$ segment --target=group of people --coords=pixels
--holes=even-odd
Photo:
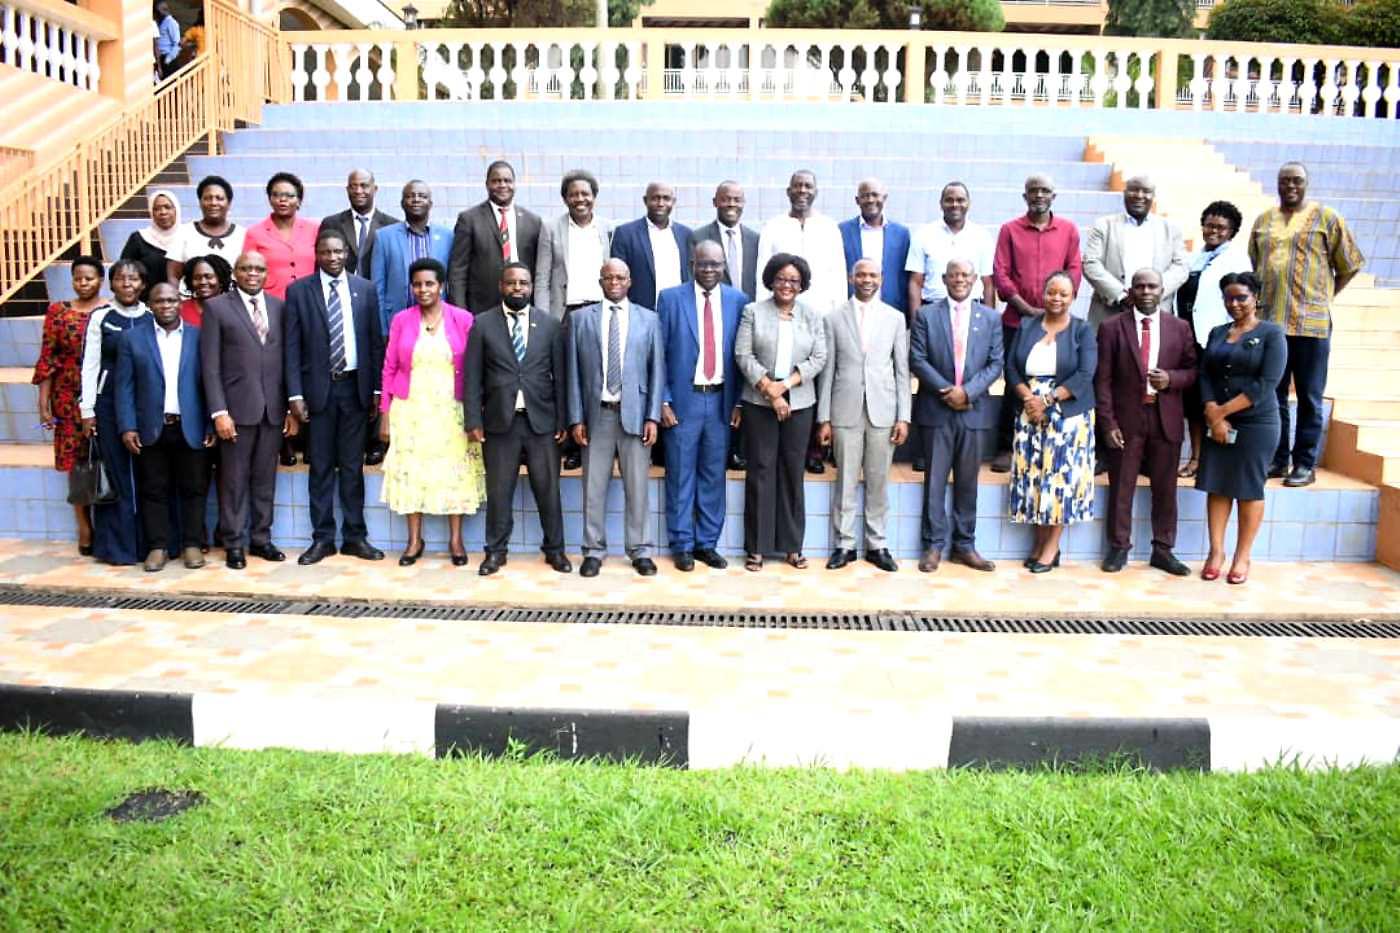
[[[624,549],[637,574],[655,574],[647,471],[664,462],[668,543],[677,570],[728,565],[719,552],[727,468],[745,468],[744,567],[757,572],[770,555],[805,568],[804,471],[822,472],[827,449],[836,465],[829,569],[857,560],[857,497],[864,482],[864,559],[888,572],[899,569],[887,545],[888,478],[896,450],[907,443],[924,478],[920,571],[935,572],[943,558],[985,572],[995,566],[976,551],[977,473],[985,456],[1010,477],[1009,518],[1036,530],[1024,567],[1036,574],[1058,567],[1063,526],[1092,519],[1095,473],[1109,473],[1106,572],[1122,570],[1131,548],[1133,495],[1140,473],[1152,483],[1152,566],[1179,576],[1190,572],[1175,555],[1177,480],[1191,477],[1209,496],[1210,551],[1200,575],[1215,580],[1225,564],[1225,526],[1237,501],[1240,525],[1228,580],[1245,581],[1268,475],[1299,486],[1314,480],[1333,299],[1364,263],[1341,216],[1307,197],[1306,168],[1289,162],[1278,172],[1279,201],[1238,241],[1244,218],[1231,203],[1213,202],[1202,215],[1202,248],[1188,257],[1181,228],[1152,211],[1155,189],[1145,176],[1127,179],[1123,212],[1097,220],[1085,235],[1054,213],[1054,180],[1037,173],[1024,183],[1025,212],[993,233],[970,221],[971,192],[959,181],[943,187],[940,219],[913,231],[885,217],[888,190],[873,177],[858,184],[855,216],[839,224],[816,210],[817,177],[795,171],[787,189],[790,211],[755,230],[743,224],[744,189],[731,180],[715,188],[715,221],[694,230],[671,220],[675,190],[661,182],[646,186],[643,217],[616,226],[594,214],[598,179],[579,169],[561,179],[562,216],[546,221],[515,204],[515,171],[498,161],[487,168],[485,201],[459,214],[454,230],[431,223],[432,189],[417,179],[402,188],[402,221],[374,208],[378,186],[365,170],[349,174],[347,210],[316,223],[300,217],[302,181],[281,171],[266,184],[271,215],[244,231],[227,218],[234,189],[215,175],[197,185],[201,219],[182,224],[173,192],[151,193],[150,220],[107,271],[113,298],[99,298],[103,265],[90,257],[73,262],[75,300],[51,306],[36,374],[42,419],[54,427],[57,469],[69,470],[94,437],[118,500],[78,513],[80,548],[106,561],[160,569],[174,552],[191,568],[204,564],[204,505],[211,473],[217,478],[220,541],[229,567],[286,557],[270,539],[278,452],[285,436],[304,434],[313,535],[303,565],[339,552],[377,561],[364,521],[364,464],[383,461],[385,503],[408,519],[404,566],[423,556],[422,515],[449,515],[451,562],[466,565],[461,518],[486,504],[484,576],[506,564],[518,472],[525,465],[549,566],[568,573],[559,492],[560,466],[583,469],[583,576],[597,575],[607,552],[606,500],[615,464],[622,477]],[[1069,313],[1083,277],[1094,289],[1087,320]],[[1297,432],[1289,432],[1289,386],[1298,396]]]

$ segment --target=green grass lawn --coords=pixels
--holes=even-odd
[[[750,769],[692,773],[624,766],[229,751],[0,734],[0,927],[19,930],[388,929],[1003,929],[1396,929],[1400,924],[1400,766],[1313,773],[1285,767],[1251,775],[959,771],[902,774]],[[161,823],[115,823],[103,814],[132,791],[154,786],[201,791],[209,802]]]

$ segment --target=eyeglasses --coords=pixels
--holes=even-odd
[[[694,264],[697,269],[718,270],[724,268],[724,263],[719,261],[706,261],[696,260]]]
[[[794,287],[800,287],[802,283],[801,279],[799,278],[780,276],[773,280],[775,285],[782,285]]]

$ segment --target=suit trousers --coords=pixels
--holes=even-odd
[[[1168,440],[1163,431],[1160,417],[1154,406],[1145,406],[1144,419],[1148,431],[1142,434],[1125,434],[1123,450],[1114,450],[1110,445],[1106,451],[1110,484],[1106,524],[1110,547],[1127,549],[1131,547],[1133,501],[1140,470],[1148,476],[1151,486],[1152,545],[1154,549],[1172,549],[1176,540],[1178,511],[1177,492],[1181,442]]]
[[[920,429],[927,469],[924,475],[921,535],[922,549],[943,552],[949,542],[949,524],[945,502],[950,470],[952,475],[953,497],[951,540],[953,549],[960,551],[975,551],[975,531],[979,472],[984,429],[971,428],[960,418],[939,425],[922,425]]]
[[[640,436],[626,433],[621,427],[619,410],[601,407],[588,426],[588,445],[582,449],[584,496],[583,557],[604,558],[607,552],[606,529],[606,508],[614,461],[618,463],[624,490],[624,546],[629,560],[650,557],[654,544],[650,521],[648,488],[651,451],[643,444]]]
[[[529,481],[542,531],[541,550],[547,554],[562,553],[565,547],[559,490],[560,458],[553,434],[534,434],[525,412],[517,412],[507,431],[498,433],[486,432],[483,448],[487,488],[487,508],[485,553],[505,554],[513,529],[513,503],[523,451]]]
[[[278,457],[283,437],[281,423],[265,423],[236,426],[236,439],[232,442],[219,440],[220,463],[218,472],[219,514],[225,548],[243,548],[247,545],[262,546],[270,544]],[[245,542],[245,528],[249,531]]]
[[[833,426],[833,450],[838,473],[836,495],[831,508],[833,547],[848,550],[855,549],[854,527],[857,492],[863,472],[865,487],[864,531],[866,551],[887,548],[886,521],[888,510],[888,477],[893,459],[894,447],[890,437],[891,427],[876,427],[864,417],[865,425],[858,427]]]
[[[174,499],[179,523],[180,547],[202,547],[204,543],[204,523],[208,494],[208,474],[206,449],[190,449],[182,433],[180,424],[166,424],[157,442],[143,447],[140,455],[134,458],[139,477],[140,511],[147,549],[165,550],[170,548],[172,500]]]
[[[338,490],[342,516],[342,536],[345,543],[365,541],[368,536],[364,515],[365,484],[363,474],[363,459],[368,413],[360,400],[357,382],[353,376],[332,383],[326,407],[313,415],[303,429],[307,435],[307,450],[309,467],[308,494],[314,542],[336,543],[335,497]]]
[[[688,553],[697,548],[716,550],[724,522],[726,501],[726,467],[730,434],[729,413],[724,411],[724,392],[701,393],[694,390],[689,406],[694,413],[664,431],[667,469],[665,479],[667,524],[670,550],[674,553]]]
[[[805,534],[805,459],[815,413],[815,405],[793,412],[786,421],[779,421],[770,407],[744,402],[742,409],[742,423],[748,460],[745,485],[745,551],[750,554],[792,553],[801,551]]]
[[[1292,467],[1314,469],[1318,460],[1323,421],[1323,393],[1326,385],[1330,354],[1330,338],[1286,336],[1288,356],[1284,371],[1276,390],[1280,416],[1280,437],[1273,461],[1274,466],[1287,466],[1290,459],[1290,439]],[[1297,400],[1296,434],[1290,438],[1289,386],[1292,382]]]
[[[998,419],[996,443],[996,452],[999,454],[1011,452],[1016,418],[1022,407],[1010,385],[1004,385]],[[1002,325],[1003,337],[1004,362],[1010,358],[1015,340],[1020,329]]]

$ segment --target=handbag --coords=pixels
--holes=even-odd
[[[79,460],[69,474],[69,487],[67,500],[71,505],[88,506],[110,504],[118,499],[117,491],[103,462],[97,441],[95,436],[90,438],[86,457]]]

